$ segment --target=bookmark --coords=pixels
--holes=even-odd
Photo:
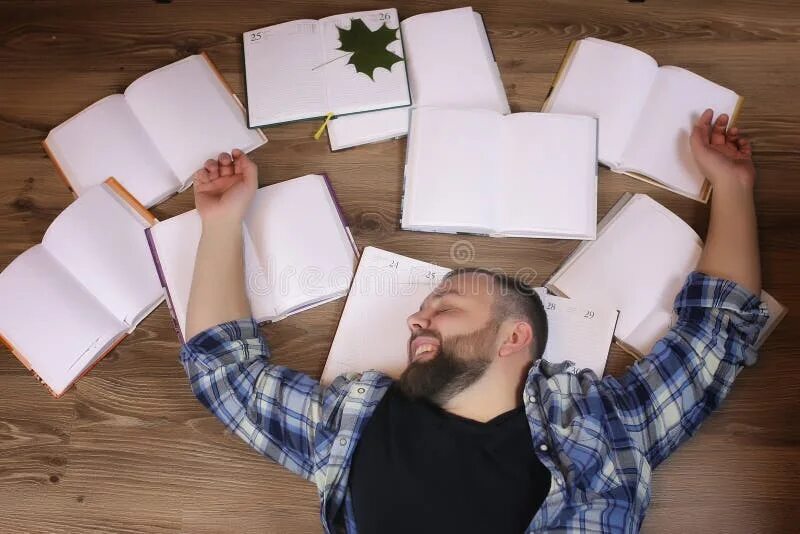
[[[322,124],[313,136],[315,140],[319,140],[322,134],[325,130],[330,120],[333,116],[333,112],[329,112],[326,116],[325,119]]]

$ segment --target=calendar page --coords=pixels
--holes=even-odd
[[[327,384],[343,373],[378,370],[397,379],[408,364],[408,343],[410,335],[406,320],[412,314],[418,310],[421,304],[449,270],[445,268],[372,247],[366,247],[363,251],[321,379],[322,384]]]

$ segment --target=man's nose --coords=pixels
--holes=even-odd
[[[420,311],[413,314],[408,317],[407,322],[409,328],[412,333],[418,330],[423,329],[427,329],[430,323],[429,318],[421,311]]]

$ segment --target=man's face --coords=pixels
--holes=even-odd
[[[497,337],[499,326],[492,314],[494,299],[491,290],[491,278],[484,274],[468,273],[452,277],[446,280],[427,297],[417,312],[407,319],[411,333],[409,343],[409,365],[399,380],[399,386],[411,397],[424,398],[441,405],[481,377],[493,360],[497,350]]]

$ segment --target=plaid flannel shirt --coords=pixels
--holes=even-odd
[[[754,344],[768,313],[758,298],[734,282],[692,272],[675,300],[676,322],[647,356],[633,365],[621,378],[598,378],[591,370],[578,371],[568,362],[558,365],[539,360],[531,367],[524,389],[524,403],[537,455],[552,474],[551,490],[530,524],[527,532],[637,532],[650,501],[651,471],[692,434],[727,395],[739,370],[757,360]],[[340,376],[326,388],[307,375],[271,363],[268,347],[253,319],[220,324],[195,336],[182,347],[181,358],[196,397],[232,431],[259,452],[317,485],[321,501],[321,518],[326,534],[343,527],[349,533],[357,532],[348,482],[352,457],[364,427],[392,381],[376,371]]]

